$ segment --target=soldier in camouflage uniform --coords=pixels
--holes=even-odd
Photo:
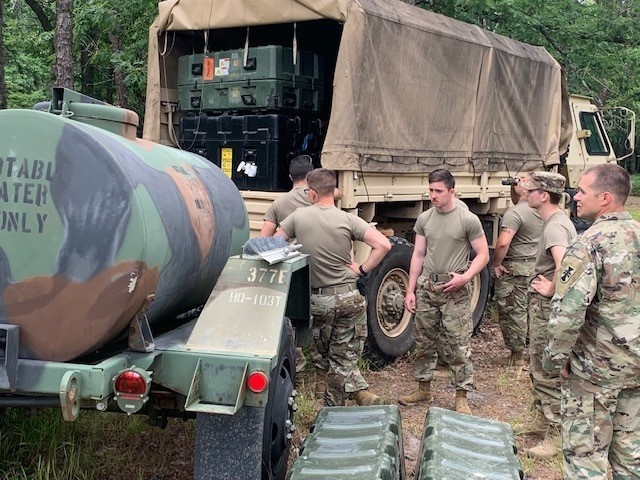
[[[320,167],[307,175],[308,193],[311,206],[299,208],[283,221],[276,235],[286,238],[296,237],[302,245],[302,251],[311,255],[310,276],[314,340],[322,359],[324,369],[328,371],[324,399],[327,406],[344,406],[346,398],[353,398],[360,405],[382,404],[381,398],[367,391],[368,385],[358,369],[357,362],[362,352],[367,335],[366,300],[359,292],[356,285],[357,279],[376,267],[391,248],[391,244],[385,236],[361,218],[338,209],[334,204],[334,192],[336,185],[336,178],[332,171]],[[362,241],[373,248],[369,256],[360,266],[351,260],[352,240]]]
[[[572,243],[576,235],[575,227],[569,218],[559,207],[564,191],[565,178],[560,174],[549,172],[533,172],[529,181],[522,184],[528,191],[528,204],[536,209],[544,222],[534,269],[529,285],[528,297],[530,353],[530,376],[532,380],[536,418],[530,431],[544,438],[542,442],[526,451],[528,456],[542,458],[554,456],[559,450],[560,408],[560,380],[558,375],[550,375],[542,369],[541,362],[542,354],[548,342],[547,326],[557,277],[566,248]]]
[[[529,278],[532,273],[543,223],[536,210],[529,206],[527,199],[527,191],[522,185],[531,178],[527,176],[518,180],[513,188],[515,195],[518,199],[517,203],[506,211],[502,219],[501,230],[493,256],[493,271],[496,278],[494,299],[498,309],[500,326],[505,344],[511,352],[510,356],[499,359],[495,362],[501,365],[524,366],[524,351],[527,343],[528,315],[527,294]]]
[[[556,375],[560,371],[565,379],[562,384],[562,437],[565,479],[606,479],[609,462],[614,479],[640,478],[640,315],[638,293],[640,289],[640,225],[623,209],[630,190],[629,176],[624,169],[614,164],[604,164],[588,169],[581,178],[575,200],[579,217],[595,222],[567,251],[554,297],[549,325],[549,342],[543,354],[543,367]]]
[[[433,376],[431,361],[440,344],[443,359],[449,367],[456,390],[455,410],[461,413],[471,413],[467,400],[467,392],[473,388],[473,367],[471,362],[470,339],[473,328],[469,283],[487,264],[489,259],[487,240],[478,217],[455,203],[455,180],[448,170],[440,169],[429,173],[429,191],[433,207],[419,216],[414,227],[416,238],[410,266],[409,282],[405,298],[405,308],[414,314],[417,354],[414,364],[414,376],[418,382],[418,390],[408,395],[399,397],[398,402],[404,406],[431,400],[430,383]],[[475,250],[476,256],[469,265],[470,249]]]

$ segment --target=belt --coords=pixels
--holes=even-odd
[[[342,293],[347,293],[351,291],[355,291],[358,290],[357,285],[354,283],[350,284],[342,284],[324,287],[318,288],[311,288],[311,294],[332,295]]]
[[[429,278],[432,282],[439,283],[446,283],[450,281],[451,280],[451,276],[447,273],[430,273]]]

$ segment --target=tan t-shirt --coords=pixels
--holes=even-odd
[[[553,281],[555,270],[555,263],[550,249],[554,246],[568,247],[575,239],[577,235],[576,229],[567,215],[562,211],[558,211],[551,215],[544,223],[539,244],[533,273],[529,280],[529,283],[539,275],[545,276],[548,280]],[[530,286],[529,291],[536,292]]]
[[[308,196],[305,192],[306,186],[298,186],[277,198],[269,207],[265,213],[264,220],[268,221],[278,226],[289,215],[298,208],[302,207],[309,206],[310,202]]]
[[[299,208],[281,222],[280,228],[291,238],[295,236],[302,247],[302,252],[311,255],[310,272],[310,280],[311,288],[319,288],[334,285],[357,282],[358,276],[346,266],[351,260],[352,240],[362,240],[367,229],[372,228],[370,224],[357,216],[343,211],[334,206],[316,205]]]
[[[502,228],[507,228],[516,232],[511,242],[505,258],[507,260],[534,260],[536,257],[542,229],[544,222],[535,209],[529,206],[527,201],[523,200],[508,209],[503,216],[502,224]]]
[[[468,267],[472,241],[484,235],[481,223],[477,216],[468,210],[456,206],[451,212],[441,213],[433,207],[421,214],[416,221],[414,228],[416,233],[425,237],[427,242],[427,250],[423,265],[423,274],[437,273],[464,272]]]

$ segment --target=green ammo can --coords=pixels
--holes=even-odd
[[[288,480],[358,480],[402,480],[406,478],[405,472],[400,413],[397,407],[393,405],[362,407],[325,407],[318,414],[311,432],[303,443],[300,454],[289,471]]]
[[[420,480],[467,480],[471,479],[504,480],[521,480],[525,477],[516,454],[515,439],[510,425],[506,423],[459,413],[431,406],[428,411],[421,447],[421,457],[416,478]]]

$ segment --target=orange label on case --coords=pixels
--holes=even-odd
[[[203,62],[203,80],[213,80],[214,78],[214,69],[215,71],[214,62],[214,58],[208,57],[204,57]]]

